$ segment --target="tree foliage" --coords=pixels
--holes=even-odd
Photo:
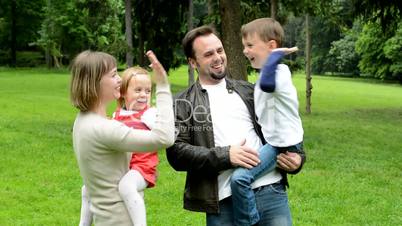
[[[379,22],[383,31],[391,31],[396,30],[399,22],[401,18],[402,9],[402,5],[400,0],[388,0],[384,1],[372,0],[351,0],[353,8],[351,12],[352,12],[352,17],[355,18],[360,16],[364,19],[368,20],[375,23]]]
[[[153,49],[157,55],[159,59],[166,69],[175,68],[184,63],[185,63],[181,48],[181,41],[186,31],[186,12],[188,1],[186,0],[173,1],[167,0],[155,0],[151,1],[145,0],[135,0],[133,5],[134,11],[134,23],[136,34],[133,39],[134,45],[133,44],[137,62],[144,63],[139,59],[139,55],[144,56],[146,49]],[[141,42],[143,42],[144,46],[140,46]]]
[[[349,74],[356,76],[358,76],[360,73],[358,66],[359,60],[360,60],[359,56],[355,50],[355,45],[361,31],[361,24],[356,22],[354,28],[345,32],[344,37],[331,43],[331,48],[328,56],[325,61],[325,65],[329,65],[328,66],[329,71],[334,72]]]
[[[402,35],[401,21],[399,24],[399,28],[392,34],[388,32],[384,33],[380,24],[376,23],[370,22],[364,25],[363,30],[356,43],[356,51],[361,55],[361,59],[359,63],[359,67],[361,71],[369,76],[371,76],[382,79],[388,79],[399,78],[402,72],[401,67]]]
[[[132,17],[133,45],[131,49],[126,42],[125,33],[124,0],[77,0],[73,1],[55,0],[0,0],[0,65],[9,64],[16,60],[18,66],[34,66],[40,64],[44,55],[51,65],[66,65],[79,52],[85,49],[106,51],[114,55],[123,63],[127,51],[131,50],[134,56],[134,64],[146,66],[145,50],[151,49],[155,51],[166,68],[174,68],[186,62],[180,44],[187,29],[188,0],[130,0],[132,7]],[[288,62],[293,69],[302,69],[305,64],[305,17],[307,13],[311,16],[312,58],[312,69],[314,73],[338,72],[343,73],[356,73],[360,70],[363,75],[368,75],[383,79],[401,79],[401,14],[402,4],[397,0],[380,1],[374,0],[332,0],[328,1],[314,0],[277,0],[276,18],[285,28],[285,46],[299,46],[300,52],[288,56]],[[223,27],[227,28],[231,21],[224,21],[220,15],[220,0],[193,0],[194,8],[192,23],[194,27],[213,23],[223,39]],[[235,16],[244,24],[257,18],[270,16],[271,0],[237,0],[240,4],[239,15]],[[357,21],[365,28],[360,33],[353,25]],[[228,41],[225,47],[243,48]],[[231,56],[230,59],[244,57],[240,50],[235,57]],[[33,55],[38,60],[31,60]]]
[[[42,6],[45,0],[28,1],[30,0],[0,0],[0,64],[9,64],[10,62],[17,63],[11,53],[17,51],[26,50],[32,50],[36,49],[30,44],[39,36],[37,32],[43,18]],[[24,66],[23,64],[18,66]]]
[[[384,47],[384,51],[385,57],[391,60],[390,71],[392,73],[392,77],[396,78],[397,79],[402,83],[402,34],[402,22],[399,22],[397,32],[396,30],[395,35],[386,41]]]
[[[75,1],[47,0],[46,6],[44,6],[45,18],[39,31],[40,37],[36,42],[38,46],[42,47],[44,51],[49,51],[56,62],[58,58],[64,58],[67,62],[79,52],[85,49],[99,50],[108,52],[117,56],[122,55],[125,51],[124,35],[122,33],[122,26],[120,19],[123,13],[123,7],[122,2],[114,0],[100,1],[85,0]]]

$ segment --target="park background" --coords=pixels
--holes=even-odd
[[[0,225],[77,225],[79,218],[81,181],[71,142],[71,129],[77,112],[69,102],[69,75],[68,66],[75,55],[85,49],[107,51],[118,58],[120,71],[130,65],[147,66],[143,53],[148,49],[154,50],[168,71],[174,93],[184,89],[196,79],[196,74],[189,72],[179,43],[188,29],[204,24],[214,24],[221,36],[227,52],[232,78],[253,81],[257,78],[242,54],[239,32],[240,25],[259,17],[274,17],[284,25],[286,37],[285,46],[297,46],[302,50],[284,60],[292,69],[299,97],[301,114],[305,131],[305,146],[308,158],[302,173],[290,178],[289,198],[295,225],[402,225],[402,195],[400,190],[402,182],[402,90],[400,86],[402,69],[402,37],[401,4],[396,0],[385,1],[363,0],[300,1],[290,0],[238,0],[232,1],[194,0],[178,1],[156,0],[108,0],[104,1],[88,0],[63,1],[59,0],[0,0],[0,152]],[[162,150],[158,185],[145,193],[149,225],[205,225],[204,214],[191,212],[181,209],[185,174],[174,171],[168,164]],[[113,112],[114,106],[110,106],[109,113]]]

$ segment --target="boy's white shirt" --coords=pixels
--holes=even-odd
[[[246,146],[250,147],[258,151],[262,144],[260,139],[256,133],[254,128],[250,114],[245,104],[241,98],[236,92],[228,93],[226,86],[226,80],[224,79],[217,85],[210,86],[206,85],[202,85],[203,88],[207,90],[209,99],[211,116],[212,120],[215,146],[227,146],[236,144],[240,144],[243,139],[246,139]],[[232,169],[221,171],[218,177],[218,187],[219,201],[231,195],[230,182],[230,178],[234,170]],[[274,183],[280,181],[282,177],[278,171],[275,170],[257,179],[251,186],[255,188]],[[228,112],[234,113],[229,115]]]
[[[299,107],[296,88],[293,85],[290,71],[287,65],[283,64],[278,64],[276,71],[276,82],[275,91],[272,93],[267,93],[261,90],[259,82],[260,79],[257,80],[254,91],[254,96],[255,112],[258,119],[258,123],[261,125],[263,134],[266,141],[271,145],[277,147],[288,147],[299,143],[303,141],[303,132],[302,123],[299,115],[298,108]]]

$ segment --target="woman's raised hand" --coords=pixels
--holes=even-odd
[[[153,52],[154,51],[149,50],[146,54],[150,62],[151,62],[150,66],[153,70],[154,72],[152,78],[153,76],[153,81],[157,84],[168,84],[167,74],[165,70],[161,64],[158,60],[156,56]]]

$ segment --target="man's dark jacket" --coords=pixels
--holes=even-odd
[[[174,101],[175,121],[177,138],[175,144],[166,150],[167,158],[171,166],[177,171],[187,171],[184,198],[184,208],[188,210],[210,213],[219,213],[218,184],[218,176],[219,172],[233,167],[230,161],[229,154],[230,146],[220,147],[215,147],[213,129],[210,112],[208,94],[201,86],[198,80],[197,82],[184,91],[175,96]],[[229,93],[235,92],[238,93],[250,112],[255,130],[260,139],[265,143],[260,126],[258,125],[255,117],[253,96],[254,88],[253,84],[243,81],[226,79],[226,86]],[[281,182],[287,185],[286,173],[281,172],[283,178]],[[302,156],[302,165],[305,159],[303,151]],[[291,173],[297,173],[302,168],[299,169]]]

